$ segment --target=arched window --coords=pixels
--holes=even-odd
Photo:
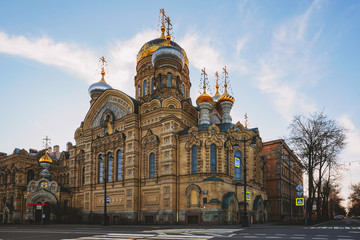
[[[147,95],[147,80],[144,80],[143,85],[143,96]]]
[[[167,78],[167,87],[171,87],[171,75],[172,74],[168,73]]]
[[[155,90],[155,78],[152,78],[152,84],[151,88],[152,90],[152,94]]]
[[[160,73],[159,76],[160,88],[162,88],[162,75]]]
[[[103,156],[100,154],[98,158],[98,183],[102,183],[103,181]]]
[[[117,152],[117,181],[120,181],[121,179],[121,170],[122,154],[120,150]]]
[[[241,180],[242,178],[242,154],[238,149],[236,152],[235,150],[234,157],[234,178],[237,180]]]
[[[210,172],[212,173],[216,173],[217,167],[217,149],[215,144],[212,144],[210,147]]]
[[[155,176],[155,154],[153,153],[151,153],[149,157],[149,178],[154,178]]]
[[[85,183],[85,167],[83,167],[82,170],[82,185],[86,184]]]
[[[182,86],[182,94],[185,98],[185,87],[183,83]]]
[[[194,145],[192,147],[192,156],[191,169],[191,173],[193,174],[197,173],[197,147],[198,146]]]
[[[141,87],[139,83],[138,88],[138,97],[141,97]]]
[[[32,180],[34,179],[34,171],[33,170],[29,170],[27,173],[27,183]]]
[[[110,182],[112,181],[112,165],[113,159],[112,154],[113,153],[109,152],[107,158],[107,181]]]

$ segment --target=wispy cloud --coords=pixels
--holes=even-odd
[[[27,38],[23,36],[10,36],[6,33],[0,32],[0,53],[14,55],[34,60],[46,64],[53,65],[74,73],[87,80],[90,82],[93,77],[94,69],[96,68],[98,56],[90,49],[81,48],[78,44],[68,43],[57,43],[48,37],[34,38]]]
[[[289,20],[282,24],[273,31],[271,49],[261,56],[259,61],[260,71],[255,77],[256,86],[263,92],[269,95],[278,112],[287,120],[291,120],[292,116],[296,114],[315,111],[316,107],[305,93],[302,92],[301,87],[315,83],[323,77],[321,66],[322,56],[316,53],[316,45],[321,34],[321,28],[314,34],[310,33],[309,28],[309,22],[320,6],[319,1],[314,1],[304,13]]]

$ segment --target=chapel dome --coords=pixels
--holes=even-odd
[[[235,101],[233,97],[229,94],[228,93],[225,87],[225,91],[223,95],[222,93],[222,95],[218,100],[217,102],[220,104],[220,103],[225,101],[229,101],[233,103],[235,102],[233,101]]]
[[[47,148],[45,151],[45,154],[39,159],[39,163],[45,162],[46,163],[52,163],[52,159],[50,157],[47,152]]]
[[[90,86],[88,90],[89,93],[92,98],[96,95],[97,96],[99,95],[106,90],[111,89],[113,88],[108,84],[106,82],[104,78],[105,74],[105,72],[103,71],[101,72],[102,78],[99,82],[97,82],[91,85]]]
[[[213,103],[213,98],[205,92],[199,96],[196,101],[197,105],[201,104],[199,103],[207,102],[211,104]]]
[[[172,41],[168,44],[168,42],[166,38],[157,38],[150,41],[149,41],[143,45],[137,55],[137,63],[138,63],[144,58],[151,55],[157,50],[161,47],[167,46],[172,47],[179,51],[183,56],[185,64],[188,66],[188,59],[186,54],[184,50],[176,43]]]

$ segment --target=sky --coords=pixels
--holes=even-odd
[[[213,87],[216,70],[223,77],[222,69],[225,65],[229,73],[230,91],[236,100],[231,113],[234,122],[244,123],[244,114],[248,113],[249,127],[258,127],[263,141],[285,138],[290,134],[288,127],[294,115],[306,115],[318,111],[322,111],[347,129],[347,144],[339,159],[343,167],[338,181],[342,189],[342,198],[348,198],[350,184],[360,183],[360,46],[360,2],[356,0],[337,0],[259,1],[120,1],[114,0],[100,1],[37,1],[14,1],[0,0],[0,81],[1,85],[0,104],[0,152],[11,154],[15,148],[43,149],[43,138],[49,136],[52,145],[59,145],[63,151],[67,142],[74,142],[74,133],[83,120],[90,106],[89,86],[100,79],[100,69],[99,58],[104,55],[108,62],[106,80],[113,87],[133,96],[135,95],[134,81],[137,53],[144,43],[160,36],[159,27],[159,9],[163,7],[173,23],[173,38],[187,53],[190,65],[191,93],[193,104],[200,92],[201,69],[205,67]]]

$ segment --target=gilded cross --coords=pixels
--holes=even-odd
[[[225,84],[227,84],[226,79],[227,81],[228,76],[228,73],[226,69],[226,65],[223,69],[225,76]]]
[[[215,74],[216,78],[216,85],[218,85],[218,80],[219,76],[217,70]]]
[[[52,140],[48,138],[48,136],[46,136],[46,138],[43,139],[43,143],[45,143],[45,147],[48,148],[50,144],[50,140]]]
[[[160,13],[162,16],[161,15],[161,20],[162,26],[165,26],[165,19],[166,17],[164,9],[160,9]]]

